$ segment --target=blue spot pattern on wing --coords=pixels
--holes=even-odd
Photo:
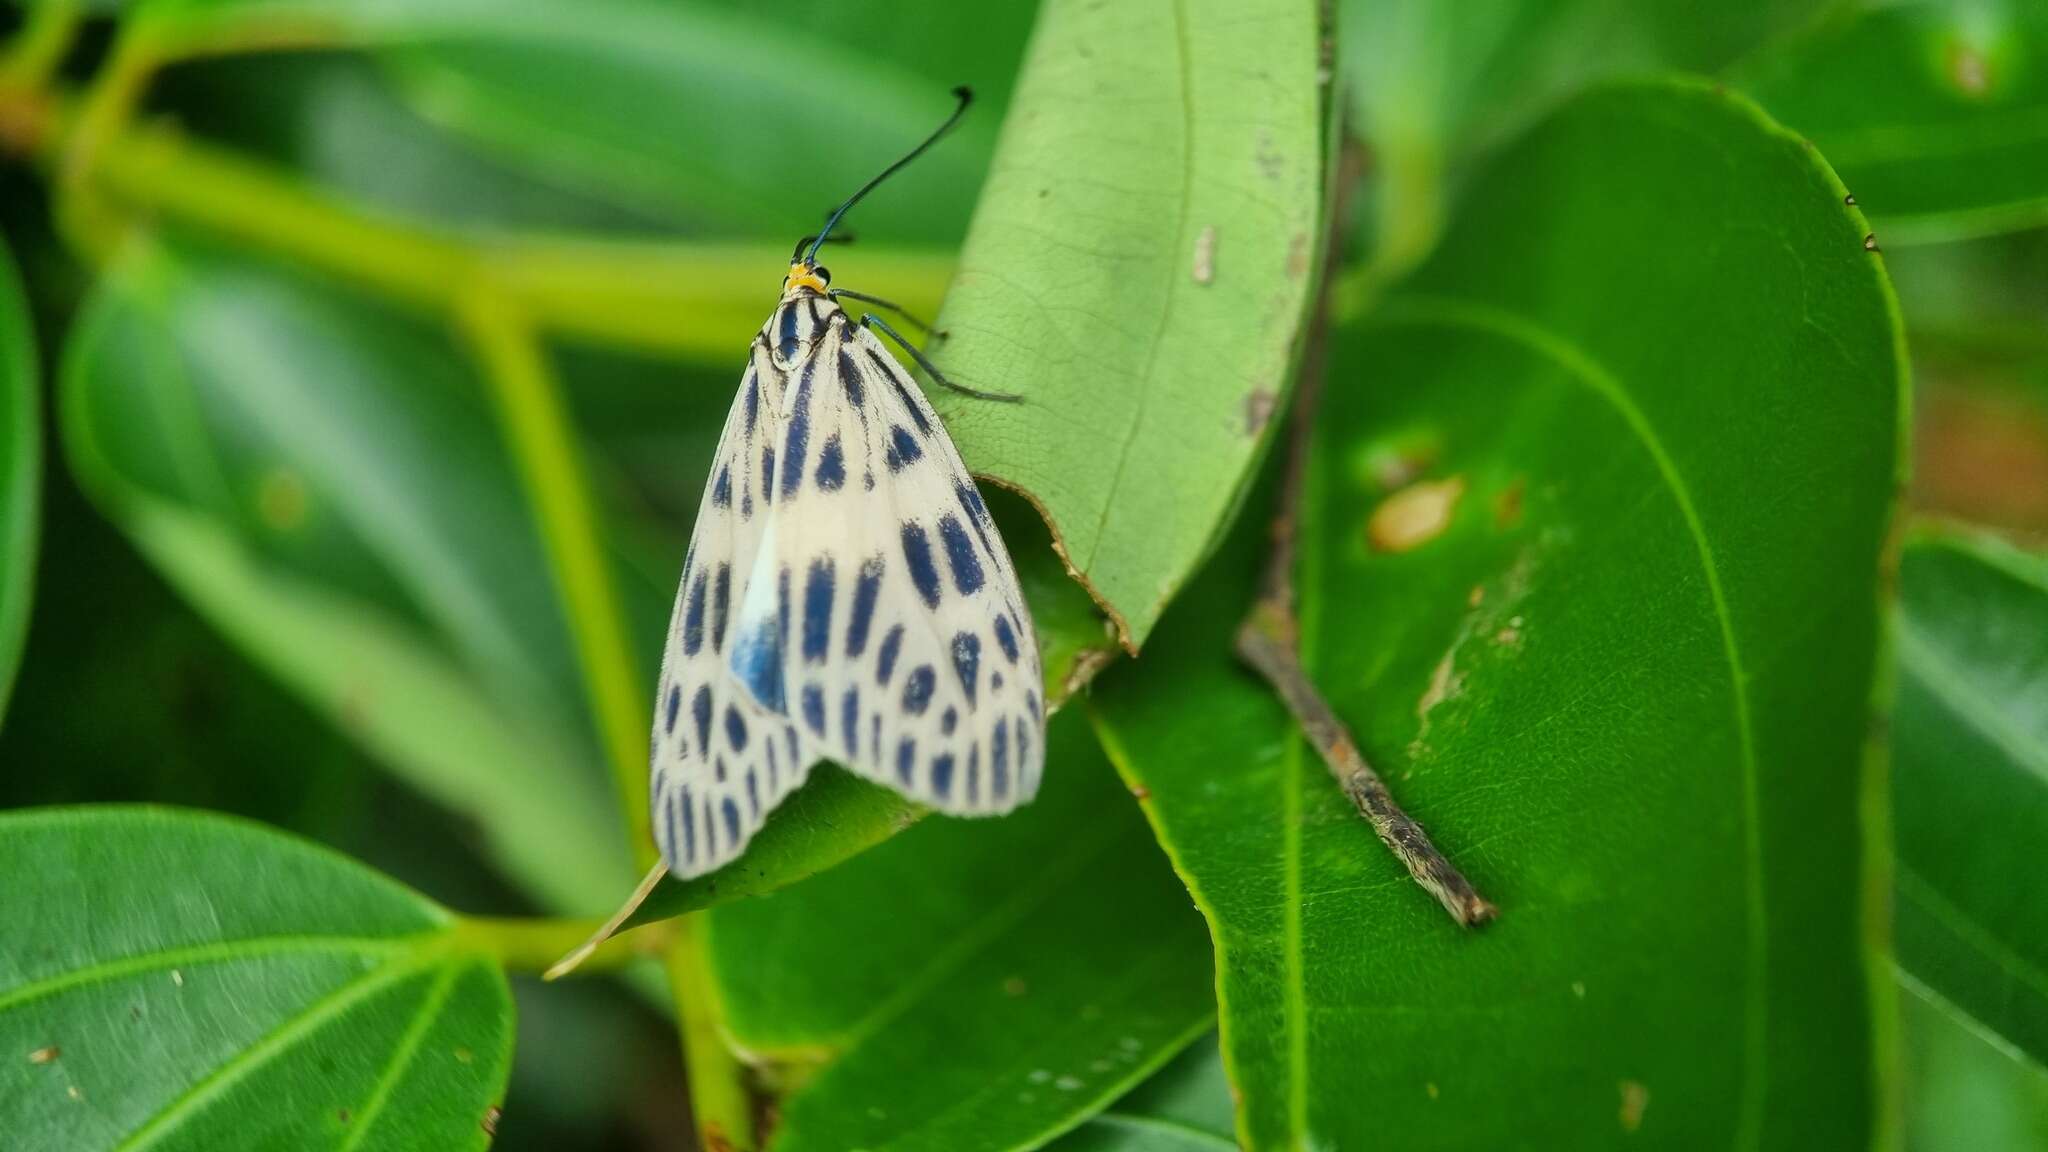
[[[877,684],[883,687],[888,686],[899,653],[904,632],[902,625],[896,625],[885,635],[878,651],[877,662]]]
[[[804,719],[815,735],[825,735],[825,709],[823,691],[819,684],[811,683],[803,687],[801,697],[801,708]],[[773,747],[771,742],[770,749],[772,755]]]
[[[892,426],[890,433],[890,444],[885,455],[886,464],[892,473],[900,472],[902,468],[920,459],[923,453],[922,447],[915,436],[902,426]]]
[[[951,645],[951,653],[955,669],[959,677],[970,711],[975,705],[978,680],[978,667],[980,651],[980,639],[976,634],[966,631],[955,633]]]
[[[928,608],[937,608],[940,598],[939,578],[934,564],[929,537],[921,526],[913,521],[904,521],[901,527],[901,541],[903,553],[913,585]]]
[[[963,595],[971,595],[979,591],[985,581],[983,568],[966,531],[951,513],[941,515],[939,530],[957,590]]]
[[[913,717],[920,716],[927,710],[936,686],[936,676],[931,665],[919,665],[906,679],[901,702],[902,711]]]
[[[848,658],[858,658],[865,649],[878,597],[885,566],[881,557],[877,556],[864,561],[857,577],[846,640],[845,653]]]
[[[829,436],[821,451],[814,479],[821,491],[836,492],[843,487],[845,480],[844,456],[839,434],[835,432]]]
[[[810,663],[823,663],[829,650],[831,617],[836,585],[834,561],[829,557],[821,557],[812,561],[806,576],[801,649],[804,660]]]

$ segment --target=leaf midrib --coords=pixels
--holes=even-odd
[[[414,935],[382,937],[295,935],[256,937],[140,953],[69,970],[23,984],[0,994],[0,1012],[73,989],[152,971],[280,955],[327,952],[366,955],[394,954],[419,948],[426,941],[445,934],[439,929]]]
[[[1118,450],[1117,459],[1082,570],[1092,575],[1104,540],[1111,509],[1118,506],[1124,475],[1156,385],[1159,357],[1175,314],[1175,307],[1182,281],[1173,261],[1165,264],[1166,292],[1153,338],[1148,345],[1144,370],[1139,374],[1135,408]],[[1174,37],[1182,119],[1180,191],[1175,232],[1177,252],[1186,250],[1195,175],[1193,95],[1186,0],[1173,0]],[[1127,646],[1133,641],[1120,615],[1114,618]]]
[[[1732,617],[1713,551],[1688,487],[1652,425],[1620,379],[1571,339],[1531,318],[1485,304],[1416,294],[1390,301],[1369,319],[1374,326],[1439,326],[1496,336],[1548,361],[1610,404],[1653,462],[1694,543],[1721,638],[1729,675],[1741,770],[1747,934],[1744,998],[1744,1077],[1734,1132],[1736,1148],[1752,1149],[1760,1146],[1764,1097],[1768,1083],[1768,925],[1763,876],[1758,765],[1744,671]],[[1300,949],[1298,917],[1290,917],[1288,945],[1291,952]],[[1298,984],[1290,984],[1290,1001],[1302,997]]]
[[[366,999],[445,960],[444,956],[429,950],[406,961],[387,964],[339,986],[286,1019],[263,1038],[229,1058],[177,1096],[114,1148],[112,1152],[136,1152],[153,1144],[183,1118],[189,1116],[313,1032]]]

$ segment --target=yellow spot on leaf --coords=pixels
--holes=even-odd
[[[1649,1101],[1649,1091],[1643,1083],[1631,1080],[1624,1080],[1619,1083],[1620,1098],[1619,1121],[1624,1132],[1633,1133],[1639,1129]]]
[[[1368,538],[1375,550],[1394,553],[1407,552],[1439,536],[1449,523],[1466,486],[1462,475],[1441,481],[1422,481],[1411,484],[1392,495],[1376,508],[1368,523]]]

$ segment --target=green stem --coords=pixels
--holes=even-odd
[[[689,1091],[701,1148],[707,1152],[755,1152],[758,1146],[751,1096],[747,1088],[745,1067],[738,1061],[724,1037],[723,1008],[709,960],[704,918],[700,912],[668,922],[676,933],[667,953],[668,969],[676,1003]]]
[[[463,286],[487,281],[543,330],[612,347],[683,357],[710,357],[735,362],[763,314],[788,254],[784,245],[601,240],[535,235],[485,239],[357,208],[345,200],[267,165],[163,128],[120,124],[125,113],[120,94],[133,79],[109,86],[86,106],[59,96],[0,92],[0,122],[14,126],[5,138],[62,172],[81,155],[91,162],[67,189],[71,204],[88,194],[343,278],[416,309],[443,314],[454,312]],[[863,254],[863,280],[875,293],[930,312],[942,294],[954,264],[950,254],[872,250]],[[117,133],[94,144],[75,143],[86,131]]]
[[[511,972],[542,973],[568,952],[582,944],[598,928],[595,919],[544,919],[463,917],[454,932],[459,945],[492,955]],[[659,953],[673,934],[666,923],[658,923],[610,937],[577,967],[576,974],[615,971],[638,959]]]
[[[574,633],[602,743],[606,746],[637,863],[649,867],[657,856],[649,835],[644,742],[649,720],[635,687],[636,671],[596,523],[593,503],[557,384],[532,329],[512,301],[475,284],[465,292],[457,315],[483,363],[531,505],[536,509],[549,558]],[[675,1000],[691,1097],[705,1149],[753,1152],[751,1098],[742,1067],[722,1038],[718,991],[702,946],[702,917],[690,916],[673,921],[666,965]],[[580,939],[556,951],[557,958],[575,949]]]
[[[458,310],[459,321],[483,365],[501,423],[538,526],[581,663],[600,740],[613,774],[637,866],[645,869],[656,853],[648,833],[648,801],[644,747],[650,721],[638,687],[638,672],[597,523],[594,500],[559,385],[532,328],[515,304],[485,287],[471,287]]]
[[[30,6],[22,29],[0,58],[0,84],[21,89],[41,89],[53,77],[74,42],[80,19],[80,6],[76,0],[44,0]]]

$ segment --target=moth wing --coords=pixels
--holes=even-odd
[[[762,450],[775,436],[771,392],[763,383],[773,364],[757,342],[719,442],[693,531],[665,643],[650,751],[651,816],[657,843],[671,872],[683,878],[709,872],[737,857],[773,807],[802,781],[812,758],[790,720],[766,707],[731,676],[729,659],[738,639],[736,626],[756,561],[770,531]]]
[[[787,642],[782,654],[780,692],[807,748],[936,810],[962,815],[1003,813],[1034,796],[1044,764],[1042,682],[1035,633],[1009,557],[979,493],[939,419],[912,380],[870,332],[835,312],[794,385],[790,420],[777,455],[782,472],[771,527],[777,582],[787,582]]]

